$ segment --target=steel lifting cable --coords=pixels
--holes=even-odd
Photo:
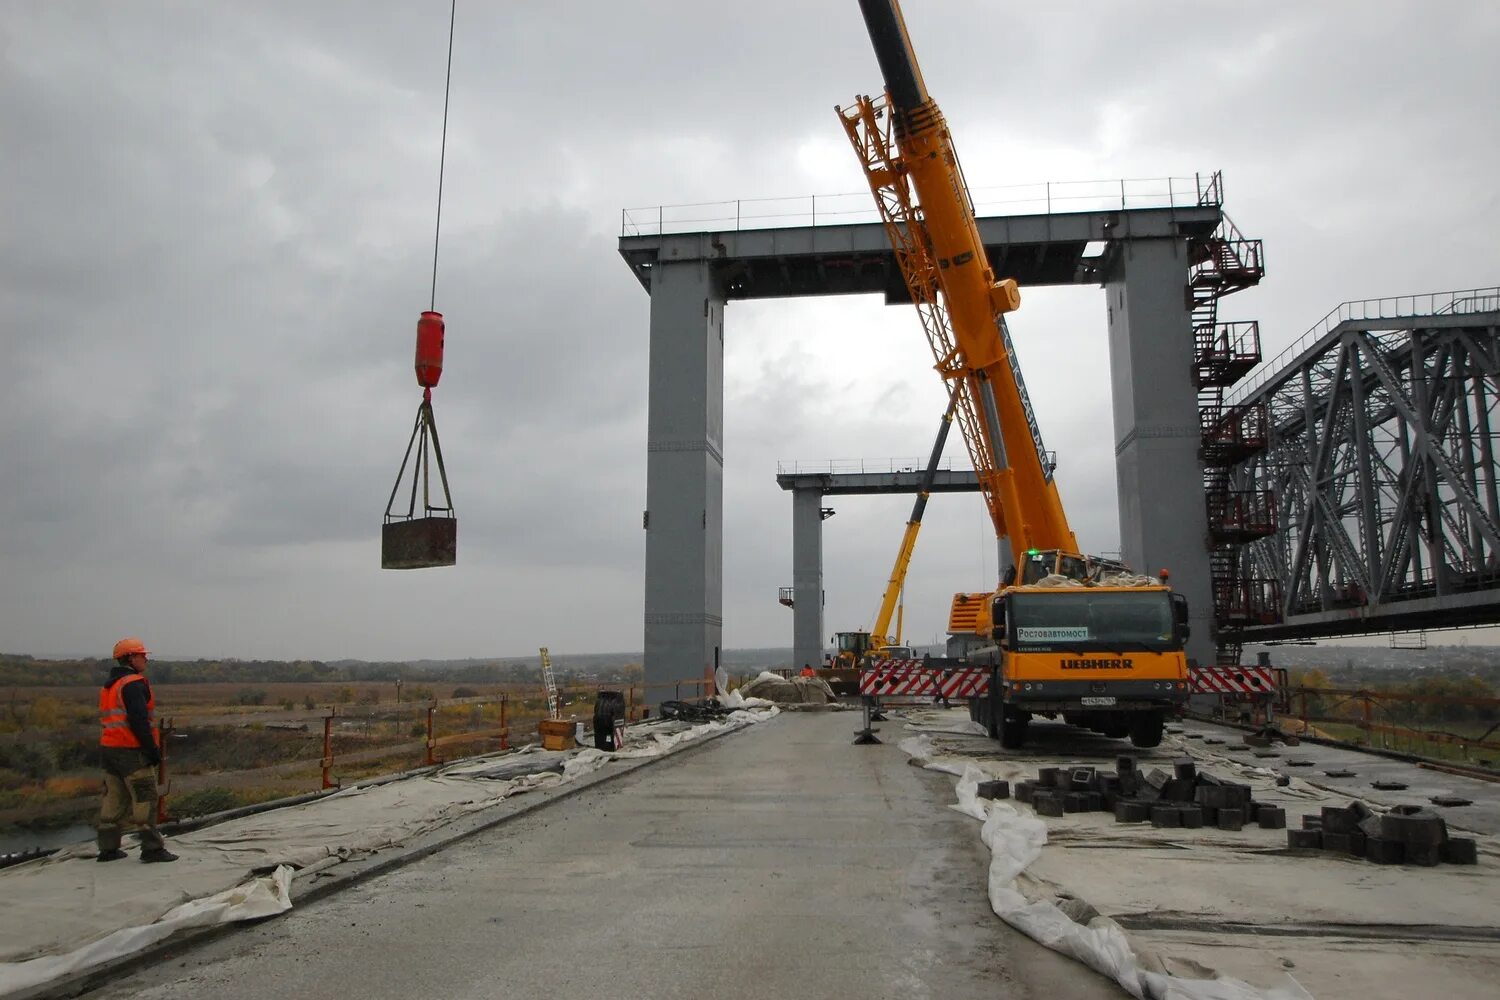
[[[450,9],[450,33],[448,42],[447,63],[445,78],[445,90],[440,149],[440,163],[435,226],[432,281],[430,310],[435,310],[435,295],[438,267],[438,254],[440,238],[444,175],[445,174],[446,140],[451,90],[451,73],[454,42],[454,29],[456,21],[456,0],[451,0]]]

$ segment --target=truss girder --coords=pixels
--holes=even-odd
[[[1298,359],[1297,370],[1280,372],[1261,397],[1270,414],[1268,449],[1231,469],[1225,483],[1234,490],[1271,490],[1277,502],[1277,532],[1246,545],[1235,571],[1242,579],[1269,578],[1280,581],[1284,619],[1349,609],[1368,619],[1376,632],[1383,608],[1406,601],[1494,590],[1500,608],[1500,464],[1494,436],[1500,428],[1500,314],[1485,313],[1467,323],[1384,320],[1370,330],[1346,323],[1319,347]]]

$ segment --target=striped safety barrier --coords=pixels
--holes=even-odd
[[[1189,678],[1190,689],[1193,693],[1208,694],[1264,694],[1276,692],[1278,686],[1275,667],[1242,666],[1238,667],[1197,667],[1190,669]]]
[[[859,676],[859,691],[861,695],[892,697],[907,696],[919,697],[964,698],[985,694],[989,690],[990,669],[982,667],[949,668],[926,666],[919,660],[893,660],[884,664],[862,670]]]

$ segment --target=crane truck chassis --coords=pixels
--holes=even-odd
[[[966,618],[967,604],[989,605],[966,658],[970,664],[991,667],[993,680],[984,696],[970,699],[970,715],[1008,748],[1019,748],[1024,741],[1030,719],[1039,715],[1086,727],[1112,738],[1129,737],[1136,747],[1154,747],[1160,743],[1166,718],[1187,703],[1187,666],[1183,645],[1189,633],[1186,600],[1165,586],[1117,586],[1106,583],[1093,586],[1050,587],[1044,584],[1006,587],[994,595],[957,595],[954,603],[959,619]]]
[[[1129,737],[1134,745],[1145,748],[1160,745],[1166,719],[1186,704],[1190,692],[1184,644],[1190,634],[1186,600],[1161,582],[1096,566],[1083,583],[1054,572],[1065,552],[1030,552],[1019,578],[996,593],[956,594],[950,611],[948,656],[870,665],[860,676],[860,693],[867,697],[910,695],[968,699],[970,716],[1010,750],[1022,747],[1032,717],[1058,718],[1112,738]]]

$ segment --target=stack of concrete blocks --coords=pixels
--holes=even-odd
[[[1288,830],[1288,847],[1302,850],[1319,850],[1368,860],[1377,864],[1405,864],[1428,867],[1444,863],[1466,865],[1477,864],[1477,843],[1474,839],[1449,837],[1445,821],[1434,812],[1417,805],[1397,805],[1384,814],[1375,814],[1364,802],[1354,801],[1347,806],[1322,807],[1320,815],[1304,815],[1301,829]]]
[[[1254,802],[1249,786],[1225,781],[1209,773],[1200,773],[1192,760],[1177,761],[1171,773],[1156,768],[1142,775],[1134,758],[1121,756],[1113,773],[1086,766],[1041,768],[1037,779],[1017,782],[1014,791],[1017,800],[1030,803],[1038,815],[1051,816],[1100,810],[1113,812],[1118,822],[1150,822],[1158,828],[1201,828],[1206,826],[1236,832],[1252,822],[1266,829],[1284,829],[1286,818],[1282,808]]]

